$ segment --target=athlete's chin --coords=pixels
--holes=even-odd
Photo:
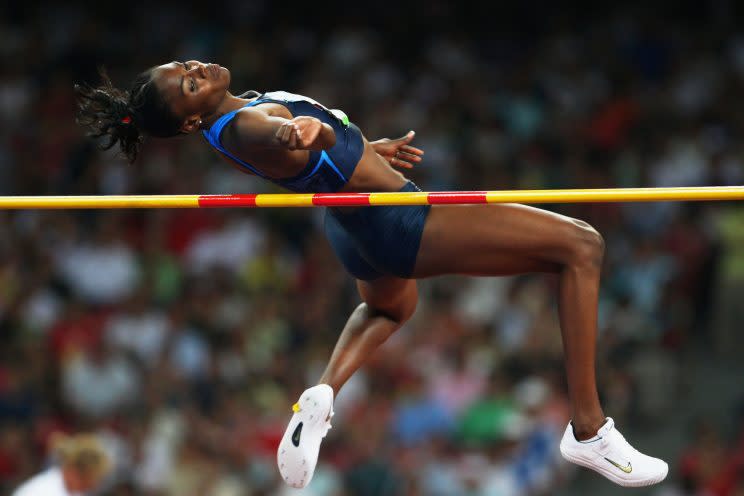
[[[229,70],[225,67],[220,67],[220,72],[219,76],[223,83],[226,89],[228,88],[231,81],[231,74]]]

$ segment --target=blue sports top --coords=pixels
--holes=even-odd
[[[341,189],[350,179],[362,155],[364,147],[362,135],[358,128],[350,122],[344,113],[338,110],[330,110],[308,97],[281,91],[275,91],[262,94],[255,100],[238,109],[223,115],[206,130],[202,131],[203,135],[213,147],[255,175],[275,183],[289,190],[300,193],[335,192]],[[250,164],[239,159],[223,147],[221,141],[221,134],[226,125],[232,121],[237,113],[245,108],[256,106],[263,103],[274,103],[282,105],[287,108],[293,117],[302,116],[312,116],[331,126],[335,130],[336,142],[331,149],[319,151],[310,151],[308,163],[296,176],[287,178],[272,178]]]

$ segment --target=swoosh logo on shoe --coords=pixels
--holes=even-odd
[[[303,427],[303,423],[301,422],[300,422],[294,431],[292,435],[291,440],[294,446],[298,447],[300,443],[300,439],[301,433]]]
[[[630,462],[628,462],[627,466],[623,466],[614,461],[609,459],[605,457],[604,459],[608,462],[622,471],[627,474],[631,473],[632,471],[632,466]]]

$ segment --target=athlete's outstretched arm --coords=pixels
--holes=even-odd
[[[254,150],[258,148],[281,148],[292,151],[299,150],[322,150],[332,147],[336,140],[334,131],[332,127],[316,118],[307,116],[299,116],[289,120],[284,118],[269,115],[259,110],[247,108],[239,112],[235,118],[234,125],[227,128],[226,133],[231,141],[242,151]]]

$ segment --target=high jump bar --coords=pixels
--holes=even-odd
[[[744,200],[744,186],[708,186],[703,187],[647,188],[589,189],[469,191],[417,192],[350,193],[282,194],[157,195],[46,196],[0,196],[0,209],[114,209],[147,208],[294,207],[326,206],[331,207],[413,205],[515,203],[531,204],[607,202],[709,201]]]

